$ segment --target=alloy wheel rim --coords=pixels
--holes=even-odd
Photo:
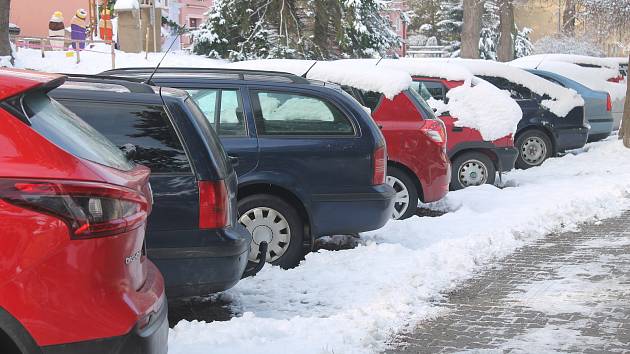
[[[277,260],[285,254],[289,246],[291,239],[291,231],[287,220],[281,213],[274,209],[266,207],[257,207],[249,210],[241,215],[239,221],[252,235],[251,249],[248,255],[248,260],[254,262],[260,259],[260,243],[264,241],[268,244],[266,259],[267,262],[272,262]]]
[[[471,159],[464,162],[460,167],[458,171],[458,177],[461,184],[465,187],[482,185],[486,183],[488,179],[488,172],[487,168],[484,163],[480,161],[475,159]]]
[[[392,187],[393,187],[396,192],[394,200],[394,206],[392,216],[393,219],[400,219],[404,215],[408,208],[410,203],[409,191],[403,182],[399,179],[395,177],[391,176],[386,176],[386,183]]]
[[[547,147],[544,141],[539,137],[529,137],[523,144],[521,150],[521,154],[524,161],[529,165],[533,166],[538,165],[542,163],[547,153]]]

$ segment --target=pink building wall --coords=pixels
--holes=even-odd
[[[69,26],[72,18],[77,10],[81,8],[88,10],[88,0],[17,0],[11,1],[10,16],[10,22],[18,25],[21,29],[21,35],[26,36],[48,37],[48,23],[52,14],[56,11],[60,11],[63,13],[65,26]]]
[[[184,25],[191,29],[195,29],[203,24],[207,18],[205,15],[213,5],[214,1],[212,0],[171,0],[179,3],[180,10],[179,19],[179,24]],[[189,35],[185,35],[182,39],[182,45],[185,47],[191,44],[191,39]]]

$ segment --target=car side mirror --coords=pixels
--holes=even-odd
[[[135,157],[137,153],[137,148],[134,144],[128,143],[121,146],[120,149],[124,154],[128,160],[132,161]]]

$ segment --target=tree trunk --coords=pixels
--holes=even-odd
[[[626,148],[630,148],[630,78],[626,76],[627,85],[625,101],[624,106],[624,111],[620,130],[619,135],[620,139],[623,139],[623,143]],[[630,61],[630,54],[629,59]]]
[[[463,58],[479,59],[479,45],[481,26],[481,19],[483,11],[483,0],[463,0],[463,25],[461,37],[461,51],[460,56]]]
[[[9,34],[10,5],[10,0],[0,0],[0,57],[5,56],[12,56],[12,51],[10,43]],[[13,62],[13,59],[10,60]]]
[[[564,9],[563,13],[562,26],[562,30],[566,35],[573,36],[575,31],[575,17],[576,5],[575,0],[566,0]]]
[[[514,16],[512,0],[501,0],[499,11],[500,23],[499,27],[500,31],[499,42],[497,52],[498,61],[505,62],[510,61],[514,59],[514,41],[512,36],[512,32],[514,28]]]

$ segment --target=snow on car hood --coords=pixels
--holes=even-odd
[[[619,71],[607,68],[601,68],[583,67],[572,63],[546,60],[541,62],[530,60],[517,60],[510,62],[510,65],[521,68],[527,68],[544,70],[564,76],[577,82],[593,90],[608,92],[613,101],[625,99],[626,89],[625,84],[616,83],[607,81],[608,79],[619,75]]]
[[[441,100],[430,99],[427,103],[437,110],[436,115],[448,111],[451,116],[457,119],[455,126],[467,127],[477,129],[484,140],[492,141],[515,133],[518,123],[522,118],[522,112],[520,107],[507,91],[499,89],[484,80],[476,79],[474,85],[465,84],[452,89],[447,93],[448,103],[444,104]]]
[[[392,99],[399,93],[409,88],[412,82],[410,75],[402,71],[385,68],[376,68],[372,62],[363,60],[351,61],[342,60],[334,61],[297,60],[287,59],[267,59],[231,63],[225,66],[231,68],[278,71],[287,72],[301,76],[308,71],[307,78],[350,86],[363,90],[383,93],[387,98]]]

